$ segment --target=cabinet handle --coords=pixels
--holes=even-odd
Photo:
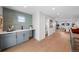
[[[18,35],[16,31],[16,38],[17,40],[17,35]]]

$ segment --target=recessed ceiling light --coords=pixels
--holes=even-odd
[[[55,10],[55,8],[52,8],[52,10]]]

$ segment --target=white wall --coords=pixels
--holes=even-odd
[[[35,39],[39,41],[44,39],[45,37],[45,32],[46,34],[45,29],[46,31],[45,27],[47,24],[48,30],[47,28],[48,34],[49,35],[50,35],[56,30],[53,28],[49,28],[48,24],[49,26],[49,21],[48,23],[49,19],[50,19],[54,20],[52,18],[46,15],[39,11],[35,11],[37,12],[33,14],[33,27],[35,30]],[[54,27],[54,22],[53,25]]]
[[[2,17],[3,13],[3,9],[0,5],[0,14]]]
[[[40,26],[39,24],[40,28],[40,40],[44,39],[45,37],[45,14],[44,14],[40,12]]]
[[[37,12],[33,14],[33,27],[35,30],[35,39],[39,41],[45,38],[45,18],[44,14],[39,11],[35,11]]]
[[[56,28],[56,24],[54,20],[56,20],[51,17],[46,15],[39,11],[36,11],[33,15],[33,27],[35,30],[35,39],[39,41],[44,39],[45,38],[45,34],[47,30],[48,32],[48,36],[54,33]],[[52,23],[53,27],[54,28],[49,28],[49,20],[52,19],[53,21],[53,25]],[[47,26],[47,29],[45,29],[45,26]]]
[[[32,21],[33,27],[35,30],[35,39],[39,41],[40,39],[40,35],[39,37],[40,33],[39,35],[40,29],[39,24],[40,24],[39,20],[40,22],[39,15],[40,17],[39,11],[36,11],[32,16],[33,20]]]
[[[48,34],[48,36],[49,36],[55,32],[56,28],[56,23],[54,18],[47,16],[46,19],[46,24],[47,30],[46,30]],[[53,20],[53,24],[52,22],[53,27],[51,29],[49,26],[49,21],[50,19]]]

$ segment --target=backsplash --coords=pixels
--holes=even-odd
[[[22,25],[24,29],[29,28],[30,25],[32,25],[32,15],[26,13],[13,10],[7,8],[3,8],[3,18],[4,16],[3,23],[3,30],[6,31],[10,25],[13,25],[15,30],[20,29],[21,29],[21,27]],[[23,22],[20,22],[21,21]]]

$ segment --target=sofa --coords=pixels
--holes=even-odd
[[[73,33],[79,34],[79,28],[75,28],[77,29],[70,29],[72,30],[72,34]]]

